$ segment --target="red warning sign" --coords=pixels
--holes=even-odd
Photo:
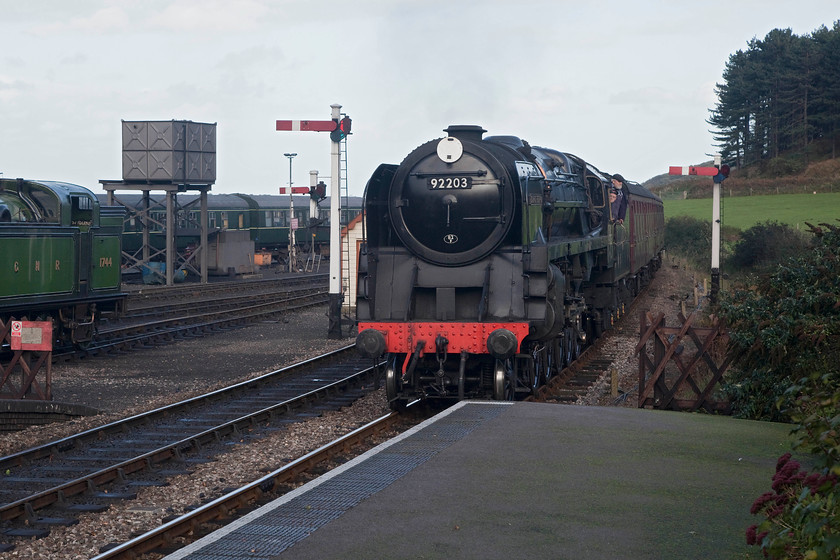
[[[29,351],[52,351],[52,323],[48,321],[12,321],[11,328],[11,349],[14,351],[20,350]]]

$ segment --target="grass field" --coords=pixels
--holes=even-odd
[[[806,230],[805,221],[815,224],[825,222],[840,225],[836,220],[840,218],[840,193],[790,194],[738,197],[728,197],[724,194],[721,205],[722,224],[745,230],[758,223],[772,220],[791,225]],[[710,221],[712,217],[712,198],[706,199],[664,200],[665,218],[684,215]]]

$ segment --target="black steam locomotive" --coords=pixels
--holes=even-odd
[[[367,183],[365,195],[366,241],[360,256],[357,290],[358,350],[369,358],[385,355],[385,379],[388,398],[395,409],[416,398],[453,399],[476,398],[513,399],[535,393],[538,387],[576,358],[583,347],[609,328],[660,265],[664,239],[664,214],[661,200],[638,184],[625,185],[623,194],[628,202],[624,222],[612,217],[609,199],[611,177],[572,154],[532,146],[515,136],[484,137],[481,126],[449,126],[446,138],[433,140],[412,151],[400,165],[381,164]]]

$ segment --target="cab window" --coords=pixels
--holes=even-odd
[[[79,227],[84,230],[88,229],[92,225],[93,217],[93,203],[90,198],[83,196],[71,196],[71,226]]]

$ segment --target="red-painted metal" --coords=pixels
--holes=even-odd
[[[529,323],[420,322],[403,323],[395,322],[360,322],[357,330],[374,329],[380,331],[386,338],[386,352],[411,354],[420,340],[426,341],[420,355],[434,354],[436,349],[435,340],[439,334],[448,340],[447,353],[459,353],[462,349],[472,354],[488,354],[486,343],[488,337],[494,330],[502,328],[510,330],[516,337],[520,345],[529,332]]]
[[[309,131],[332,132],[336,127],[336,123],[332,120],[276,120],[276,131]]]
[[[669,175],[686,175],[709,176],[716,176],[718,173],[718,168],[714,167],[694,166],[669,166]]]
[[[308,187],[292,187],[292,194],[310,194],[310,188]],[[288,194],[288,187],[279,187],[279,194]]]
[[[11,350],[40,351],[52,351],[52,323],[47,321],[12,321],[11,326],[11,337],[10,344]]]

